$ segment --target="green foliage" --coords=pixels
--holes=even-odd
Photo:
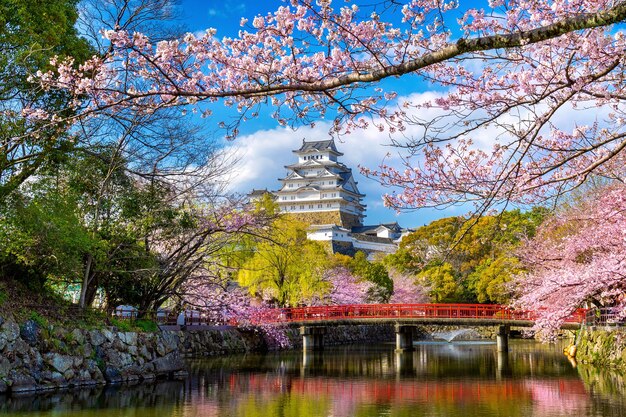
[[[468,281],[470,289],[476,294],[477,300],[481,303],[494,303],[503,304],[509,301],[511,291],[507,287],[507,283],[511,281],[512,277],[524,271],[518,259],[512,256],[501,255],[495,259],[487,258],[468,276]]]
[[[401,273],[414,273],[420,271],[423,266],[423,262],[421,258],[413,254],[411,250],[404,246],[403,247],[401,241],[401,245],[397,251],[384,257],[382,261],[387,268],[391,268]]]
[[[37,323],[40,328],[45,328],[49,327],[49,323],[47,319],[39,314],[39,313],[33,311],[28,318],[36,323]]]
[[[506,211],[496,216],[485,216],[478,218],[464,219],[460,217],[451,217],[438,220],[418,229],[404,238],[397,253],[386,257],[383,263],[401,272],[416,274],[422,284],[429,289],[433,301],[466,302],[489,302],[506,303],[509,299],[509,292],[506,287],[512,276],[521,272],[518,260],[512,254],[523,238],[532,237],[547,214],[547,209],[535,208],[527,212],[518,210]]]
[[[14,199],[8,204],[0,208],[3,220],[0,224],[0,240],[7,243],[0,248],[0,263],[4,276],[11,276],[35,289],[40,289],[47,280],[55,277],[79,275],[82,267],[84,252],[95,244],[77,215],[76,202],[71,195],[53,190],[45,190],[46,186],[43,183],[33,188],[33,197],[29,199]]]
[[[118,329],[118,331],[123,332],[129,332],[133,331],[133,323],[129,320],[125,320],[121,319],[111,318],[110,323],[111,321],[111,325]]]
[[[75,145],[68,134],[61,129],[41,129],[39,136],[33,138],[27,134],[27,125],[19,116],[21,109],[35,103],[39,107],[55,113],[60,116],[69,115],[69,96],[60,90],[43,91],[28,80],[30,74],[51,69],[50,60],[53,56],[65,57],[73,56],[76,66],[94,53],[87,41],[78,36],[75,26],[78,15],[77,10],[77,0],[50,0],[43,2],[24,0],[5,0],[0,3],[0,43],[2,52],[0,59],[0,143],[12,145],[0,148],[0,202],[43,166],[54,161]],[[15,138],[22,138],[19,143],[13,146]]]
[[[423,269],[417,276],[418,281],[425,287],[428,288],[428,292],[433,301],[437,303],[443,303],[456,302],[462,300],[463,292],[463,288],[458,281],[457,272],[450,263],[434,263]]]
[[[371,300],[377,302],[387,302],[393,292],[393,283],[384,265],[379,262],[369,262],[364,252],[358,251],[355,255],[353,259],[349,261],[348,265],[351,272],[360,277],[375,284],[375,285],[370,295]]]
[[[134,322],[134,326],[138,331],[143,332],[157,332],[159,329],[157,323],[151,320],[143,319],[139,319]]]
[[[294,305],[305,303],[314,296],[324,291],[327,284],[322,280],[323,271],[329,266],[328,256],[322,246],[317,242],[308,240],[306,234],[306,225],[288,216],[280,216],[273,222],[266,238],[249,242],[251,247],[245,248],[245,252],[253,255],[246,258],[238,272],[238,280],[241,285],[248,287],[253,294],[259,294],[270,295],[279,306]]]

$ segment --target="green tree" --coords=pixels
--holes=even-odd
[[[269,231],[262,238],[255,241],[251,256],[242,266],[238,273],[238,279],[240,284],[250,288],[251,292],[268,296],[280,306],[297,305],[304,303],[314,295],[324,291],[327,284],[323,280],[323,273],[329,265],[329,259],[322,245],[317,242],[308,240],[306,232],[306,224],[298,221],[288,216],[280,216],[273,221]]]
[[[423,269],[417,276],[418,281],[426,288],[428,289],[428,293],[432,300],[437,303],[456,302],[463,298],[463,289],[458,280],[458,273],[450,263],[435,263]]]
[[[63,117],[70,115],[67,109],[70,98],[67,94],[56,90],[43,91],[29,81],[29,76],[39,70],[45,71],[51,68],[50,59],[54,56],[73,56],[76,65],[93,55],[93,51],[85,40],[78,36],[75,26],[78,17],[76,0],[51,0],[43,2],[27,0],[5,0],[0,3],[0,95],[0,203],[47,162],[53,161],[73,147],[74,142],[63,126],[43,128],[43,124],[26,122],[21,112],[35,106]],[[36,130],[36,135],[29,133]]]
[[[441,292],[446,294],[444,298],[450,301],[508,302],[508,293],[505,285],[515,273],[519,272],[513,252],[523,239],[534,236],[537,226],[542,222],[548,210],[541,208],[535,208],[524,213],[519,210],[506,211],[497,215],[466,219],[461,217],[453,217],[440,219],[418,229],[404,238],[397,253],[384,258],[385,264],[402,272],[414,273],[421,276],[423,285],[448,288],[452,287],[452,276],[456,281],[456,289],[440,291],[431,289],[439,300]],[[442,272],[441,265],[445,265],[446,274]],[[435,278],[429,278],[433,273]]]
[[[520,273],[524,270],[518,258],[503,254],[494,259],[490,258],[485,259],[468,277],[468,284],[480,303],[496,303],[503,304],[509,301],[511,293],[507,286],[514,276]]]

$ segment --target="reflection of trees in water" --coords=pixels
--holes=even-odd
[[[207,417],[310,417],[319,416],[352,417],[385,415],[396,416],[473,416],[496,415],[519,416],[583,416],[594,415],[611,416],[626,415],[626,405],[622,398],[626,385],[625,378],[580,366],[577,373],[556,348],[534,343],[519,343],[515,341],[509,355],[498,357],[493,345],[418,345],[416,352],[396,354],[392,346],[331,348],[308,359],[308,368],[304,368],[302,352],[296,351],[264,355],[258,354],[189,361],[190,377],[184,382],[165,382],[128,387],[98,388],[32,397],[0,399],[0,413],[34,410],[36,415],[50,414],[91,416],[182,417],[202,416]]]
[[[589,365],[579,364],[577,368],[581,379],[593,399],[593,405],[598,414],[604,417],[618,416],[622,416],[626,415],[626,377],[623,372],[606,368],[597,368]]]
[[[103,410],[108,409],[115,410],[131,408],[158,408],[163,411],[173,408],[175,404],[184,398],[184,385],[182,381],[159,381],[159,382],[129,386],[125,385],[76,389],[59,392],[21,394],[16,396],[4,397],[0,396],[0,413],[10,413],[35,411],[42,412],[49,412],[60,415],[81,410],[98,409]]]

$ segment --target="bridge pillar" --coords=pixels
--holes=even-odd
[[[508,352],[508,342],[510,330],[510,326],[506,325],[500,325],[498,333],[496,337],[497,351],[500,352]]]
[[[316,351],[323,350],[323,337],[326,332],[326,327],[320,326],[300,326],[300,333],[303,338],[303,351]]]
[[[409,326],[397,324],[395,325],[396,343],[396,352],[408,352],[414,350],[413,345],[413,326]]]
[[[414,360],[413,358],[414,352],[410,352],[398,350],[396,350],[395,355],[396,363],[395,361],[396,371],[396,375],[409,375],[413,374],[414,370]]]

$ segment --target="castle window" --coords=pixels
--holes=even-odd
[[[311,204],[309,204],[309,209],[312,209],[313,207],[313,205]]]
[[[289,188],[293,188],[293,184],[290,183],[288,186]]]
[[[300,205],[300,208],[301,210],[304,209],[304,205]]]
[[[287,199],[284,195],[282,198],[282,200],[286,200]]]
[[[329,207],[332,207],[332,204],[329,203],[325,206]]]
[[[291,210],[295,210],[296,208],[295,204],[294,206],[293,204],[291,207]]]
[[[291,200],[295,200],[295,196],[291,196]]]
[[[336,197],[336,193],[332,193],[332,197]]]
[[[318,204],[318,208],[322,208],[322,204]]]

